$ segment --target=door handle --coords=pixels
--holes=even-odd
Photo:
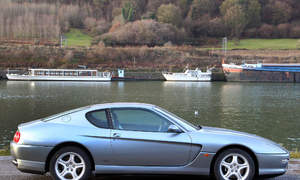
[[[113,133],[113,138],[120,138],[122,136],[118,133]]]

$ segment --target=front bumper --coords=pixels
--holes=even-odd
[[[38,174],[42,174],[45,173],[45,168],[47,157],[50,152],[52,149],[52,147],[37,146],[29,145],[25,145],[17,144],[13,142],[10,143],[11,154],[13,158],[12,162],[20,171],[25,172]]]
[[[281,175],[287,172],[288,167],[289,155],[288,153],[283,153],[285,154],[257,154],[257,156],[259,167],[259,175]]]

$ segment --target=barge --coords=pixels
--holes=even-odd
[[[232,82],[272,82],[295,83],[300,83],[300,64],[263,64],[259,63],[257,64],[244,64],[240,65],[232,64],[222,64],[222,67],[227,81]]]
[[[29,69],[29,71],[24,74],[12,74],[10,73],[6,74],[8,80],[29,81],[111,81],[111,73],[109,72],[100,72],[96,70],[82,69]]]

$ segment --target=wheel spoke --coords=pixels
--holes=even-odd
[[[243,177],[242,176],[239,171],[235,173],[236,176],[238,180],[242,180]]]
[[[73,179],[77,179],[78,177],[78,176],[75,170],[71,173],[73,178]]]
[[[82,168],[84,167],[84,164],[82,163],[76,163],[75,165],[75,169]]]
[[[232,158],[232,163],[234,163],[238,164],[238,156],[237,155],[233,155]]]
[[[243,164],[238,166],[238,170],[242,170],[243,169],[248,168],[248,164]]]
[[[231,169],[230,166],[231,164],[224,161],[222,161],[221,164],[221,166],[223,166],[227,168],[228,170]]]
[[[70,154],[70,157],[69,162],[75,163],[75,155],[74,154]]]
[[[58,159],[57,163],[65,167],[66,167],[67,162],[62,160],[63,159]]]
[[[232,172],[231,171],[227,171],[227,172],[224,176],[228,179],[232,176]]]
[[[60,174],[60,176],[64,177],[69,173],[66,169],[66,167]]]

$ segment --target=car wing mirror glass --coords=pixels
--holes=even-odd
[[[170,125],[168,128],[168,132],[173,133],[182,133],[183,131],[181,129],[174,125]]]

